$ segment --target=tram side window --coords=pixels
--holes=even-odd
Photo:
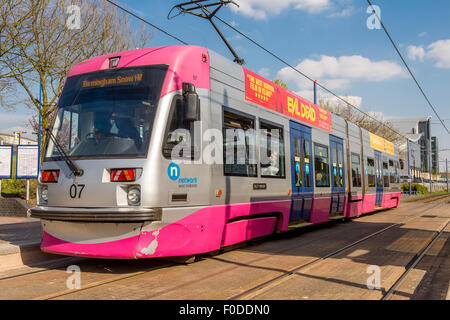
[[[352,183],[353,187],[360,187],[362,186],[361,175],[361,169],[360,156],[361,155],[352,153],[351,156],[351,160],[352,164],[351,169],[352,167]]]
[[[58,142],[61,144],[65,152],[68,152],[68,150],[72,150],[75,146],[79,144],[80,140],[79,124],[80,118],[75,106],[69,110],[65,110],[63,114],[61,128],[58,132],[57,137]]]
[[[404,170],[404,163],[403,159],[398,160],[400,161],[400,169],[403,170]]]
[[[310,141],[306,139],[303,139],[303,151],[305,167],[304,174],[305,172],[305,187],[311,187],[311,166],[310,161],[311,163],[310,148]]]
[[[390,179],[390,183],[396,183],[396,179],[395,172],[394,162],[393,160],[389,160],[389,167]]]
[[[256,149],[255,118],[247,117],[224,110],[223,117],[223,135],[224,175],[233,176],[257,177],[257,172]]]
[[[374,159],[370,158],[367,158],[367,165],[368,183],[368,187],[375,187],[376,185],[375,170],[375,166]]]
[[[314,159],[315,179],[316,187],[330,187],[330,170],[329,165],[328,148],[324,146],[316,145],[315,143],[314,148]]]
[[[200,154],[200,141],[196,141],[194,140],[196,136],[194,133],[196,123],[192,121],[186,121],[184,116],[185,114],[185,105],[183,101],[183,97],[180,95],[175,96],[170,110],[166,132],[163,144],[163,154],[166,158],[173,159],[198,159]]]
[[[260,124],[261,133],[260,146],[261,177],[268,177],[285,178],[285,164],[284,145],[283,128],[278,127],[261,121]]]
[[[389,169],[388,164],[387,162],[383,162],[383,181],[384,187],[389,187],[390,183],[388,182],[390,181],[389,174]]]
[[[394,163],[395,169],[395,183],[400,183],[399,170],[399,161],[395,161]]]

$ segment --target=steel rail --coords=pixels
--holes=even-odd
[[[450,223],[450,220],[448,220],[444,227],[437,233],[424,249],[410,261],[414,261],[410,266],[402,275],[392,286],[386,293],[382,298],[381,300],[388,300],[394,294],[396,290],[400,285],[406,277],[417,265],[417,264],[421,262],[423,258],[426,254],[432,247],[437,240],[441,237],[447,227]]]
[[[378,235],[385,232],[393,227],[400,226],[413,220],[421,217],[423,215],[419,215],[411,218],[405,221],[393,224],[360,239],[352,243],[334,251],[314,260],[296,267],[288,271],[283,274],[266,281],[245,291],[228,299],[231,300],[236,300],[241,299],[266,287],[287,277],[292,275],[298,271],[308,267],[321,261],[325,260],[361,243]],[[439,202],[438,204],[432,207],[431,209],[440,206]],[[436,198],[438,199],[433,199],[433,201],[441,200],[443,198]]]

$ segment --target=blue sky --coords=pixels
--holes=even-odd
[[[230,6],[221,10],[219,16],[232,24],[269,49],[340,95],[347,96],[363,110],[377,113],[386,117],[410,117],[431,115],[433,121],[432,134],[438,137],[441,149],[450,149],[450,137],[438,123],[436,117],[403,66],[383,30],[367,28],[367,21],[371,14],[366,13],[369,4],[364,0],[235,0],[241,8]],[[450,128],[450,22],[449,18],[450,0],[418,1],[396,0],[373,0],[374,4],[380,7],[381,17],[408,63],[443,120],[448,119],[445,124]],[[179,37],[188,43],[205,46],[231,59],[231,54],[207,21],[187,15],[168,20],[167,15],[172,6],[182,1],[175,0],[119,0],[119,4]],[[217,23],[240,56],[246,60],[246,67],[270,79],[281,77],[292,90],[312,100],[312,85],[252,44],[218,22]],[[14,126],[23,126],[31,112],[20,105],[14,113],[7,113],[0,109],[0,133]],[[151,46],[174,45],[180,44],[155,30]],[[441,158],[450,157],[450,152],[442,153]],[[320,94],[327,99],[325,93]]]

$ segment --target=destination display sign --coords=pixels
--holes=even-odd
[[[17,156],[16,179],[34,179],[38,178],[38,173],[39,151],[39,146],[35,145],[28,145],[24,146],[17,146]]]
[[[127,74],[122,74],[112,77],[104,77],[91,79],[87,79],[82,81],[82,88],[103,87],[108,86],[125,85],[138,83],[142,80],[143,76],[143,72],[135,72],[133,73],[127,72]]]
[[[12,159],[13,147],[8,145],[9,146],[0,146],[0,179],[8,179],[12,178]]]
[[[330,112],[283,88],[247,69],[243,68],[245,76],[245,98],[246,100],[288,116],[292,118],[310,125],[327,131],[332,133],[332,120]]]

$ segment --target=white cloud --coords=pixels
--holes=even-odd
[[[267,68],[261,68],[257,73],[263,77],[265,78],[269,78],[270,76],[270,70]]]
[[[358,96],[340,96],[340,97],[352,105],[358,108],[360,108],[362,104],[362,97]],[[324,100],[328,102],[333,106],[338,105],[342,105],[344,102],[336,97],[335,96],[331,96],[329,97],[325,97]]]
[[[412,45],[408,46],[408,58],[413,61],[417,60],[417,59],[423,62],[426,59],[431,59],[436,60],[435,67],[445,69],[450,69],[450,39],[445,40],[439,40],[428,45],[426,49],[422,46],[416,46]]]
[[[348,7],[350,8],[346,8],[341,11],[337,12],[335,12],[327,16],[329,18],[340,18],[349,16],[354,12],[354,8],[352,7]]]
[[[440,40],[433,43],[428,46],[427,58],[430,58],[438,60],[437,61],[435,65],[437,68],[450,68],[450,39],[446,40]]]
[[[302,90],[294,92],[294,93],[307,100],[311,102],[315,101],[314,100],[314,91],[312,90]],[[319,99],[319,97],[316,98]],[[290,89],[292,88],[288,88]],[[293,90],[289,90],[291,91]]]
[[[404,77],[406,74],[401,66],[394,62],[384,60],[382,61],[372,61],[369,59],[358,55],[337,57],[322,55],[319,60],[305,59],[295,67],[307,75],[316,79],[326,87],[332,90],[349,88],[353,81],[358,81],[379,82],[401,77]],[[299,90],[308,90],[312,87],[312,83],[290,68],[287,67],[282,69],[278,72],[277,76],[292,86],[293,82]]]
[[[427,32],[422,32],[418,34],[418,37],[425,37],[427,34]]]
[[[319,13],[331,7],[331,0],[246,0],[244,1],[239,1],[239,8],[236,6],[230,6],[231,10],[256,19],[266,19],[268,15],[277,15],[287,9],[292,8],[305,11],[309,13]]]
[[[373,118],[377,119],[377,120],[382,122],[383,121],[387,118],[386,117],[384,114],[385,113],[373,111],[367,111],[369,112],[365,112]]]
[[[28,123],[28,119],[32,118],[30,114],[25,114],[14,112],[6,112],[4,113],[0,113],[0,133],[13,134],[13,132],[19,132],[17,131],[27,132],[24,137],[35,139],[35,135],[32,134],[33,130],[31,128]]]
[[[425,49],[421,46],[417,46],[411,45],[407,47],[407,50],[408,58],[413,61],[418,60],[423,61],[425,57]]]
[[[2,133],[13,135],[17,132],[22,132],[22,134],[21,136],[29,139],[36,140],[37,136],[33,134],[33,130],[31,128],[22,126],[16,126],[12,127],[2,130]]]

